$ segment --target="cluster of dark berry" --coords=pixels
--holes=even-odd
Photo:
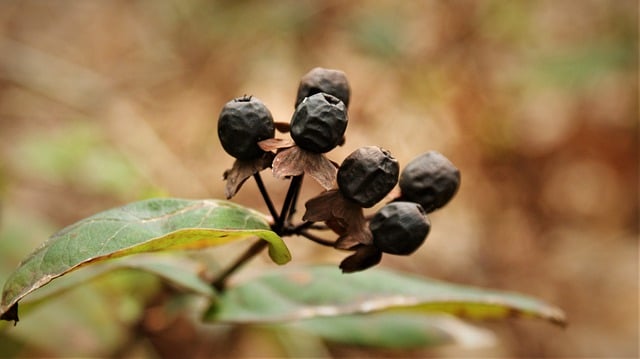
[[[343,71],[315,68],[305,75],[300,82],[295,104],[295,111],[289,124],[275,122],[266,106],[255,97],[243,96],[228,102],[221,111],[218,123],[218,132],[223,148],[236,159],[232,168],[225,172],[227,198],[233,197],[247,179],[254,176],[274,220],[271,228],[280,235],[296,234],[335,248],[355,252],[342,261],[340,268],[345,272],[359,271],[378,264],[383,254],[409,255],[422,245],[430,230],[430,221],[426,215],[445,205],[457,192],[460,182],[460,172],[446,157],[435,151],[425,153],[412,160],[401,172],[398,162],[389,151],[376,146],[367,146],[356,149],[339,165],[326,158],[324,154],[343,143],[348,120],[347,112],[350,98],[350,87]],[[271,167],[275,178],[293,178],[281,211],[276,211],[259,176],[260,171]],[[305,173],[316,180],[326,191],[307,201],[302,223],[294,226],[291,222],[302,179]],[[310,230],[330,229],[339,236],[335,241],[328,241],[315,235]],[[371,216],[365,216],[364,209],[372,207],[386,198],[390,201]],[[276,129],[282,133],[289,133],[291,139],[275,138]],[[400,189],[395,196],[389,195],[397,183]]]

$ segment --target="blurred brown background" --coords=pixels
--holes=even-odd
[[[193,198],[223,198],[222,173],[233,161],[220,147],[215,131],[218,112],[227,100],[247,93],[262,99],[279,121],[290,120],[299,78],[315,65],[345,70],[353,88],[346,145],[328,154],[336,162],[359,146],[375,144],[390,150],[402,165],[427,149],[442,152],[460,168],[463,180],[460,192],[448,206],[432,215],[433,229],[424,247],[410,258],[384,258],[382,265],[440,279],[526,293],[558,305],[566,311],[571,324],[564,330],[538,321],[511,320],[485,324],[499,334],[497,347],[473,355],[512,357],[638,357],[638,1],[629,0],[300,1],[3,1],[0,5],[0,164],[1,235],[0,280],[53,231],[98,211],[143,198],[163,195]],[[337,262],[344,255],[321,251],[312,243],[291,244],[296,262]],[[236,345],[235,357],[279,354],[256,349],[251,334],[228,345]],[[77,345],[101,347],[79,323],[66,329]],[[24,331],[39,354],[61,355],[55,344]],[[254,185],[248,184],[236,200],[264,210]],[[375,354],[357,349],[336,347],[328,353],[334,356]],[[287,185],[268,178],[267,184],[279,202]],[[453,350],[416,352],[411,355],[471,355]],[[309,184],[302,196],[315,196],[320,189]]]

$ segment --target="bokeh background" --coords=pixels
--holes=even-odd
[[[530,357],[638,357],[638,1],[630,0],[292,1],[14,1],[0,2],[0,280],[4,280],[24,256],[58,229],[98,211],[148,197],[224,198],[222,172],[233,163],[217,142],[216,120],[223,103],[246,93],[262,99],[279,121],[290,121],[299,77],[315,66],[345,70],[353,90],[346,144],[328,155],[337,162],[360,145],[378,145],[389,149],[402,165],[424,151],[437,149],[461,169],[463,185],[454,201],[431,217],[433,229],[424,247],[412,257],[383,258],[382,266],[455,282],[522,292],[551,302],[566,310],[570,324],[565,330],[536,321],[510,320],[482,324],[496,332],[498,343],[471,356]],[[148,355],[153,349],[123,347],[140,326],[122,324],[141,310],[124,292],[138,292],[145,286],[120,277],[94,284],[27,317],[16,328],[4,326],[0,332],[0,356]],[[144,324],[150,341],[167,353],[233,357],[280,356],[287,354],[266,333],[244,328],[222,337],[187,322],[148,319]],[[454,348],[392,353],[329,344],[325,352],[308,353],[314,356],[470,356]],[[302,241],[290,240],[295,262],[338,262],[344,255]],[[265,210],[254,185],[247,184],[236,201]],[[281,200],[287,184],[265,177],[274,200]],[[256,259],[242,274],[273,266],[266,260]],[[302,195],[309,198],[321,190],[309,182]]]

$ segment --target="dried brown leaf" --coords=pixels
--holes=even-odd
[[[292,140],[288,139],[273,138],[269,138],[258,142],[258,146],[264,151],[270,152],[275,151],[279,149],[292,147],[296,144]]]
[[[381,260],[382,256],[382,252],[375,247],[371,246],[362,245],[356,249],[355,253],[347,257],[341,262],[339,267],[343,273],[350,273],[364,270],[373,266],[377,265]]]
[[[317,196],[307,201],[305,204],[306,211],[303,217],[303,220],[308,221],[326,221],[331,219],[334,217],[332,213],[334,206],[338,206],[343,199],[343,197],[337,189],[327,191],[323,192]]]
[[[290,123],[288,122],[275,122],[275,127],[278,131],[282,133],[286,133],[290,132]]]
[[[327,159],[324,155],[320,154],[314,154],[316,160],[310,162],[305,171],[308,175],[315,179],[323,188],[328,189],[335,187],[334,185],[337,173],[337,168],[334,163]]]
[[[284,178],[292,176],[297,176],[306,173],[318,182],[321,186],[327,190],[333,188],[337,172],[337,168],[334,163],[329,160],[322,154],[307,151],[296,146],[280,151],[276,156],[273,162],[273,173],[276,178]]]
[[[362,244],[357,240],[357,239],[350,235],[346,234],[345,235],[341,235],[336,241],[334,245],[334,248],[339,249],[350,250],[357,246]]]
[[[323,221],[336,233],[340,235],[335,247],[341,249],[349,249],[359,244],[368,245],[372,243],[372,236],[363,213],[362,208],[355,203],[345,198],[339,190],[335,189],[324,192],[309,200],[305,203],[306,211],[302,220],[315,221]]]
[[[325,223],[329,229],[330,229],[335,233],[341,236],[346,234],[347,232],[347,224],[344,220],[337,218],[332,218],[332,219],[325,221]]]
[[[347,229],[345,233],[336,241],[336,248],[343,249],[350,249],[356,244],[369,245],[373,243],[373,238],[371,232],[368,227],[366,222],[357,220],[359,221],[347,222]]]
[[[231,169],[226,170],[223,175],[223,179],[226,180],[225,193],[226,198],[229,199],[233,197],[238,191],[247,179],[262,170],[270,167],[274,157],[274,154],[270,152],[266,152],[263,156],[254,160],[240,160],[236,159]]]

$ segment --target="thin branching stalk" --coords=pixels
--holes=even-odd
[[[256,172],[253,176],[255,181],[268,209],[270,214],[275,221],[279,216],[273,204],[267,191],[263,181],[259,172]]]
[[[268,242],[263,240],[259,240],[252,245],[225,270],[216,277],[212,282],[212,287],[219,291],[224,291],[228,278],[241,267],[268,247]],[[280,214],[275,213],[275,208],[273,211],[275,222],[272,226],[273,231],[280,236],[282,236],[289,217],[289,213],[294,209],[293,205],[302,182],[302,176],[294,176],[290,183]],[[265,189],[263,196],[267,202],[268,196]],[[256,183],[262,183],[260,178]]]

